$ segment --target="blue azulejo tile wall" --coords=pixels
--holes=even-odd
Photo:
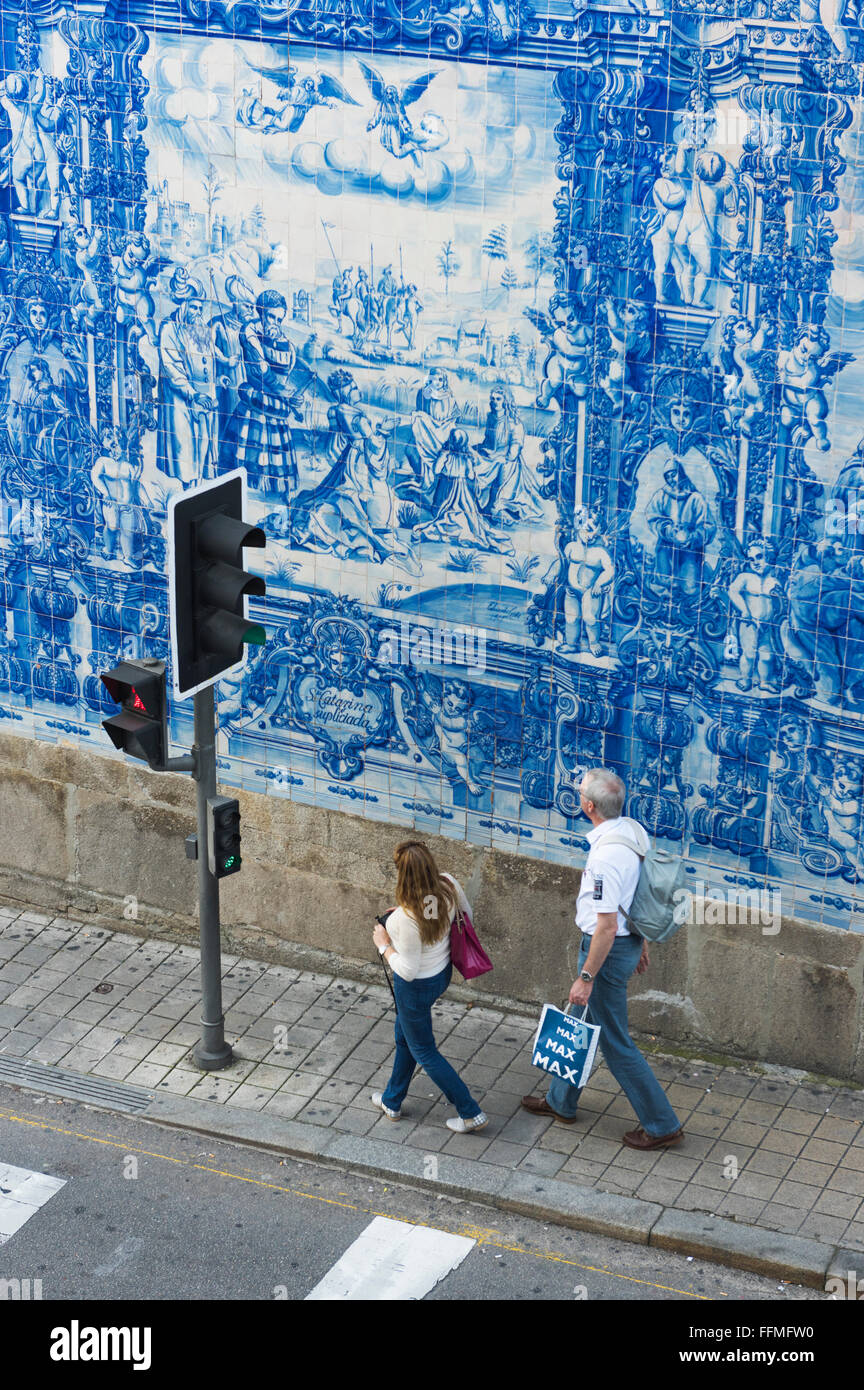
[[[76,4],[2,2],[0,265],[0,721],[9,731],[107,752],[99,672],[126,654],[168,655],[164,517],[171,493],[241,465],[248,474],[251,512],[267,529],[267,647],[220,694],[220,771],[223,782],[558,862],[582,861],[577,785],[586,767],[611,764],[628,780],[631,813],[687,858],[694,883],[782,888],[784,912],[860,931],[864,925],[864,422],[864,159],[861,146],[864,21],[857,0],[683,0],[618,4],[514,0],[166,0]],[[176,704],[171,720],[178,745],[191,741],[190,707]]]

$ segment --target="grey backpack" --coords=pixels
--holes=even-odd
[[[649,941],[660,942],[668,939],[687,921],[690,914],[690,894],[684,885],[685,866],[682,857],[663,850],[649,849],[645,855],[639,854],[641,869],[638,883],[629,911],[624,913],[631,929]],[[620,844],[638,853],[632,841],[620,835],[611,834],[595,842],[595,849],[601,844]]]

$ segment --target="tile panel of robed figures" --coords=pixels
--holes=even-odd
[[[267,531],[266,647],[219,687],[221,781],[554,861],[580,863],[584,846],[577,787],[585,768],[609,764],[628,781],[630,813],[687,859],[694,887],[782,888],[784,913],[864,930],[864,441],[860,436],[864,286],[861,6],[772,0],[610,5],[354,0],[305,6],[245,0],[113,6],[3,5],[0,104],[0,528],[0,728],[106,752],[100,672],[125,655],[169,655],[164,521],[171,494],[240,466],[247,472],[251,514]],[[174,702],[171,731],[180,746],[191,741],[191,705]]]

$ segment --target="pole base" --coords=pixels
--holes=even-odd
[[[229,1044],[224,1043],[221,1049],[213,1051],[200,1044],[195,1048],[192,1055],[196,1066],[203,1071],[215,1071],[223,1069],[229,1065],[234,1059],[233,1051]]]

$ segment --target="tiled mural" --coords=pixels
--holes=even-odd
[[[852,0],[683,0],[584,5],[581,0],[318,0],[125,0],[123,6],[2,3],[0,290],[0,729],[107,752],[99,672],[124,655],[168,656],[164,527],[168,497],[189,484],[244,466],[253,517],[267,529],[267,647],[219,691],[221,781],[557,862],[582,862],[577,784],[587,766],[615,765],[631,786],[630,812],[687,856],[694,879],[743,889],[782,885],[784,913],[864,931],[864,253],[862,121],[864,10]],[[176,747],[191,743],[191,703],[173,707]]]

